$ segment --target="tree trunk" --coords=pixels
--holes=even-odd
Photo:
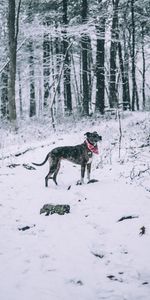
[[[116,71],[117,67],[116,64],[116,60],[118,41],[118,8],[119,0],[112,0],[113,4],[113,14],[111,32],[111,37],[110,56],[110,73],[109,92],[109,99],[110,107],[112,108],[117,107],[118,103],[117,95],[116,80]]]
[[[57,75],[56,78],[58,81],[58,74],[60,73],[60,69],[61,63],[63,59],[62,47],[61,38],[60,39],[59,34],[58,25],[56,21],[55,26],[55,28],[56,36],[54,45],[55,49],[56,57],[56,69],[55,71]],[[64,114],[64,101],[63,103],[61,96],[62,98],[61,87],[60,83],[57,89],[57,96],[56,111],[57,119],[61,120]],[[55,81],[57,82],[56,79]]]
[[[119,57],[120,69],[121,73],[122,87],[122,91],[123,105],[123,109],[126,110],[129,108],[129,103],[127,101],[127,96],[126,85],[125,78],[124,63],[123,59],[122,52],[121,42],[119,40],[118,45],[118,53]]]
[[[1,75],[1,88],[2,86],[1,91],[1,113],[2,117],[7,118],[8,118],[8,113],[9,115],[8,108],[8,77],[9,69],[8,64],[7,64],[3,71]]]
[[[142,98],[143,102],[142,100],[143,104],[143,110],[145,110],[146,99],[145,92],[145,81],[146,83],[145,75],[146,71],[145,56],[144,41],[144,24],[141,25],[142,29],[142,61],[143,65],[142,76],[142,96],[143,100]]]
[[[48,34],[44,34],[43,41],[43,69],[44,85],[44,107],[47,107],[47,102],[49,95],[49,85],[50,77],[49,79],[50,75],[50,35]]]
[[[15,121],[17,116],[16,115],[16,111],[15,92],[16,72],[16,59],[17,41],[16,37],[15,18],[15,0],[9,0],[9,4],[8,21],[8,28],[9,48],[9,60],[10,58],[9,65],[9,71],[8,88],[8,92],[9,112],[9,120],[11,121]]]
[[[72,102],[71,85],[71,62],[70,55],[68,50],[69,42],[68,44],[67,31],[68,20],[67,11],[68,7],[67,6],[68,2],[67,0],[63,0],[63,22],[64,26],[63,35],[63,53],[65,58],[64,71],[64,94],[65,104],[65,108],[68,113],[71,113],[72,111]]]
[[[61,41],[59,37],[58,36],[57,27],[58,27],[57,23],[55,24],[56,30],[55,46],[56,60],[56,66],[57,74],[59,74],[61,61],[62,59],[61,43]],[[61,92],[60,85],[58,88],[58,102],[61,101],[60,98]]]
[[[30,109],[29,113],[30,117],[31,117],[35,116],[36,112],[36,107],[35,94],[35,90],[34,73],[34,51],[32,39],[31,41],[30,39],[28,47],[29,51],[29,69],[30,85]]]
[[[82,51],[82,73],[83,91],[83,114],[88,115],[89,115],[89,92],[88,75],[88,46],[89,38],[87,33],[82,33],[81,43]],[[87,17],[88,7],[87,0],[82,0],[82,9],[81,13],[82,17],[82,24],[85,24],[87,21]]]
[[[131,14],[132,30],[131,28],[132,32],[131,52],[132,68],[132,111],[136,110],[135,109],[136,90],[136,83],[135,66],[135,24],[134,7],[134,0],[131,0]]]
[[[23,110],[22,95],[22,91],[21,78],[21,74],[20,69],[18,69],[18,73],[19,87],[19,97],[20,111],[20,116],[21,118],[23,114]]]
[[[103,18],[100,24],[101,25],[96,26],[97,37],[96,62],[96,104],[95,108],[97,112],[98,111],[102,114],[104,114],[105,102],[105,65],[104,67],[105,61],[105,19]]]
[[[129,57],[128,46],[126,40],[127,42],[127,36],[126,38],[125,29],[123,33],[124,47],[124,78],[125,82],[126,98],[126,107],[130,109],[131,109],[130,93],[129,78]],[[126,19],[126,15],[124,15],[124,19]]]

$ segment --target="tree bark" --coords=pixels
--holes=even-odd
[[[126,34],[124,29],[123,35],[124,49],[124,78],[125,82],[126,98],[126,107],[130,109],[131,109],[130,93],[129,76],[129,51],[127,43],[127,39]],[[126,13],[124,16],[124,18],[126,21],[127,24],[126,15]]]
[[[9,60],[10,58],[9,65],[9,70],[8,89],[9,115],[9,120],[11,121],[15,121],[17,116],[16,113],[15,91],[16,73],[16,59],[17,41],[16,37],[15,18],[16,7],[15,4],[15,0],[9,0],[9,4],[8,21],[8,28],[9,48]]]
[[[36,112],[36,107],[35,94],[35,90],[34,73],[34,52],[33,41],[31,40],[30,39],[28,47],[29,51],[29,69],[30,85],[30,107],[29,116],[31,117],[35,116]]]
[[[136,110],[135,109],[136,92],[136,83],[135,66],[135,24],[134,7],[134,0],[131,0],[131,16],[132,30],[131,28],[132,32],[131,52],[132,68],[132,111]]]
[[[119,0],[112,0],[113,4],[113,14],[111,32],[111,37],[110,56],[110,71],[109,94],[109,98],[110,108],[112,108],[117,107],[118,103],[117,95],[116,80],[116,69],[117,71],[116,60],[117,51],[118,41],[118,10]]]
[[[142,75],[142,94],[143,110],[145,110],[146,100],[145,91],[146,75],[145,77],[146,69],[145,55],[144,42],[144,24],[141,25],[142,29],[142,62],[143,66]]]
[[[123,109],[126,110],[129,108],[128,96],[127,95],[126,82],[125,75],[124,64],[122,52],[121,42],[119,40],[118,45],[118,53],[119,57],[120,69],[121,73],[122,87],[122,91],[123,105]]]
[[[88,74],[88,46],[89,38],[87,33],[85,32],[86,33],[82,33],[81,43],[82,53],[82,75],[83,93],[83,114],[88,115],[89,115],[89,91]],[[82,24],[86,24],[87,20],[88,9],[88,5],[87,0],[82,0],[81,17],[82,15]]]
[[[1,95],[1,113],[2,117],[7,118],[8,118],[8,113],[9,115],[8,108],[8,79],[9,69],[8,64],[7,64],[4,69],[1,75],[1,88],[2,86]]]
[[[19,88],[19,97],[20,111],[20,117],[22,117],[23,113],[23,109],[22,96],[22,92],[21,77],[21,73],[19,68],[18,70],[18,74]]]
[[[47,107],[47,102],[49,95],[49,85],[50,77],[49,79],[50,75],[50,38],[49,34],[44,34],[43,39],[43,69],[44,85],[44,107]]]
[[[104,114],[105,102],[105,19],[103,18],[101,22],[98,26],[96,26],[97,37],[97,41],[96,66],[96,104],[95,108],[97,112],[98,111],[102,114]]]
[[[72,111],[72,102],[71,85],[71,61],[69,51],[67,51],[69,44],[67,36],[68,14],[67,16],[68,5],[68,1],[67,0],[63,0],[63,22],[64,26],[63,35],[63,53],[65,58],[64,71],[64,94],[65,104],[65,108],[68,113],[71,113]]]

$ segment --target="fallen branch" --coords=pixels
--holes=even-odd
[[[30,151],[32,151],[39,148],[43,148],[45,146],[49,146],[55,143],[56,142],[51,142],[53,143],[48,143],[48,144],[35,147],[29,148],[21,152],[19,152],[15,154],[11,154],[6,156],[0,157],[0,160],[8,159],[9,158],[15,156],[13,157],[18,157],[25,154],[26,153]]]
[[[134,166],[130,173],[130,176],[131,180],[136,179],[134,178],[138,178],[142,175],[141,174],[148,172],[150,169],[150,167],[149,167],[146,169],[138,171],[136,175],[135,173]]]
[[[138,216],[125,216],[121,218],[116,222],[118,222],[129,219],[138,218],[140,217]]]

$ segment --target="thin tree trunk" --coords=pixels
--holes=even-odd
[[[119,0],[112,0],[113,4],[113,16],[112,20],[111,37],[110,56],[110,73],[109,92],[109,99],[110,107],[113,108],[117,106],[118,104],[117,94],[116,85],[116,72],[117,68],[116,61],[117,50],[118,40],[117,42],[118,34],[118,10]]]
[[[125,80],[124,62],[123,61],[122,50],[121,43],[119,40],[118,45],[118,53],[119,57],[120,69],[121,73],[122,87],[123,103],[123,109],[126,110],[127,110],[128,106],[127,97],[126,89]]]
[[[142,100],[143,104],[143,110],[145,110],[146,99],[145,92],[145,84],[146,80],[145,77],[146,69],[145,56],[144,41],[144,24],[140,25],[142,26],[142,61],[143,65],[142,76],[142,96],[143,100],[142,98],[143,102]]]
[[[131,11],[132,27],[132,40],[131,51],[132,67],[132,111],[136,110],[135,109],[136,90],[136,83],[135,66],[135,24],[134,7],[134,0],[131,0]]]
[[[104,67],[105,61],[105,19],[103,18],[101,22],[97,27],[96,25],[97,37],[97,41],[96,66],[96,104],[95,108],[97,112],[98,111],[102,114],[104,114],[105,102],[105,65]]]
[[[57,74],[59,74],[61,59],[62,54],[61,51],[61,42],[59,37],[58,36],[57,27],[58,27],[57,23],[55,24],[56,30],[56,35],[55,44],[56,60],[56,66]],[[61,89],[59,85],[58,90],[58,104],[61,100],[60,98],[61,94]]]
[[[49,34],[44,34],[43,41],[43,69],[44,85],[44,107],[48,106],[47,105],[47,101],[49,96],[49,83],[50,77],[49,79],[50,75],[50,38]]]
[[[18,69],[18,73],[19,87],[19,97],[20,111],[20,116],[24,115],[23,114],[23,110],[22,99],[22,93],[21,78],[20,69]]]
[[[68,45],[69,45],[67,35],[68,15],[67,17],[68,4],[68,0],[63,0],[63,22],[65,29],[64,27],[63,34],[63,52],[65,57],[64,74],[64,91],[65,107],[67,112],[71,113],[72,111],[72,102],[71,85],[71,61],[69,51],[67,51]]]
[[[139,97],[138,92],[137,83],[135,83],[135,89],[136,101],[136,105],[138,112],[139,110]]]
[[[9,65],[9,72],[8,87],[8,91],[9,111],[9,120],[11,121],[15,121],[17,116],[16,115],[16,111],[15,92],[16,72],[16,56],[17,42],[16,37],[15,18],[16,7],[15,4],[15,0],[9,0],[9,4],[8,23],[8,27],[9,47],[9,60],[10,58]]]
[[[9,114],[8,109],[8,75],[9,69],[8,64],[7,64],[3,71],[1,75],[1,88],[2,86],[1,91],[1,113],[2,117],[7,118],[8,118],[8,112]]]
[[[125,82],[126,98],[126,108],[127,108],[131,109],[130,98],[130,93],[129,78],[129,56],[127,44],[126,39],[127,41],[126,35],[124,30],[123,34],[124,44],[124,78]],[[124,17],[126,20],[126,15]]]
[[[35,94],[35,90],[34,73],[34,52],[33,43],[31,39],[29,42],[28,49],[29,47],[29,68],[30,84],[30,110],[29,114],[31,118],[32,117],[35,116],[36,112],[36,107]]]
[[[92,70],[91,72],[93,64],[92,49],[91,40],[89,35],[88,37],[88,74],[87,72],[88,76],[88,80],[89,92],[89,107],[91,107],[92,91],[93,80],[92,79]]]
[[[59,72],[57,84],[55,88],[55,92],[52,99],[50,105],[51,110],[55,102],[57,91],[58,93],[58,89],[60,85],[61,78],[63,73],[65,61],[65,57],[64,60],[62,63],[62,65],[60,69],[60,72]],[[65,56],[66,58],[67,53],[72,45],[72,41],[68,46],[68,49],[67,47]],[[53,85],[54,84],[50,85],[53,86]]]
[[[81,112],[81,95],[79,91],[78,81],[76,71],[74,59],[72,50],[71,52],[72,64],[73,68],[74,78],[76,90],[77,98],[77,107],[79,112]]]
[[[82,33],[81,43],[82,51],[82,72],[83,90],[83,114],[88,115],[89,115],[89,92],[88,75],[88,46],[89,38],[87,33]],[[81,12],[82,20],[82,24],[86,24],[87,20],[88,6],[87,0],[82,0],[82,7]]]

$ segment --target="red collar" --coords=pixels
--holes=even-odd
[[[85,142],[87,146],[87,147],[92,153],[99,154],[97,143],[95,147],[93,144],[92,144],[87,140],[85,140]]]

